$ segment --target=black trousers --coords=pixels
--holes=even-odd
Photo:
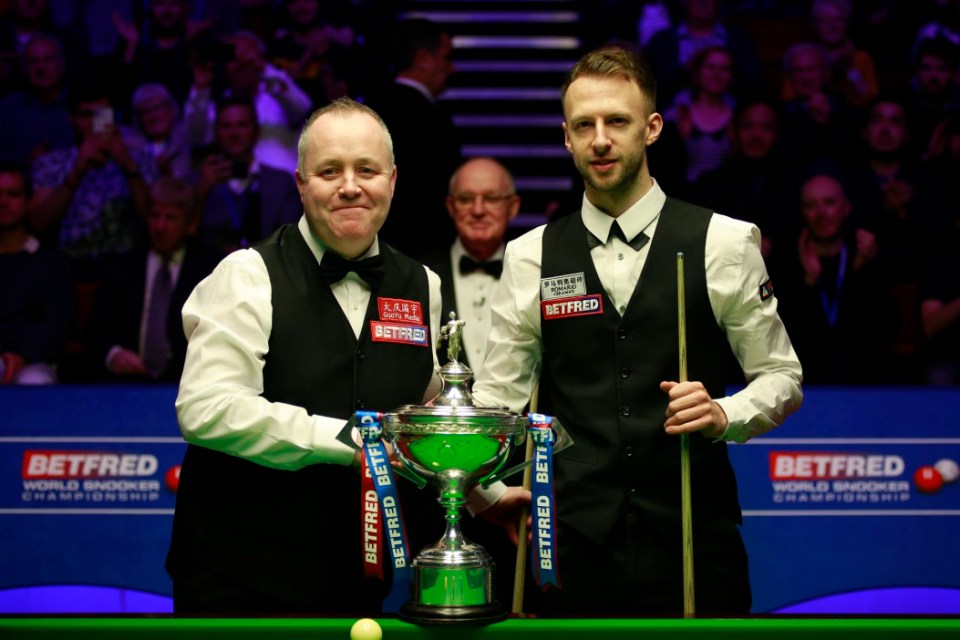
[[[631,509],[623,514],[607,540],[598,545],[561,521],[557,532],[559,576],[562,588],[541,591],[531,584],[526,591],[526,610],[540,615],[563,617],[595,616],[618,617],[661,616],[682,616],[683,609],[682,535],[678,525],[674,536],[667,536],[638,512]],[[706,617],[736,617],[749,613],[751,602],[747,557],[737,525],[731,522],[711,522],[694,525],[694,572],[696,615]]]

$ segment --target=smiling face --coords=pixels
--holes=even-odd
[[[465,163],[457,172],[451,182],[450,194],[446,199],[447,209],[456,226],[458,234],[465,248],[476,258],[484,260],[490,257],[499,247],[506,233],[509,222],[516,217],[520,206],[520,198],[514,194],[513,182],[506,170],[498,162],[485,158],[476,158]]]
[[[851,211],[851,205],[845,195],[842,185],[832,177],[820,175],[812,178],[803,185],[801,195],[802,211],[808,227],[814,238],[824,241],[839,238],[842,232],[843,223]]]
[[[565,145],[573,155],[574,163],[584,180],[588,199],[596,206],[610,215],[617,216],[642,197],[652,185],[645,153],[646,146],[653,143],[659,136],[663,123],[661,116],[652,111],[652,107],[637,83],[619,76],[581,76],[570,84],[563,99]]]
[[[709,95],[722,95],[730,90],[733,77],[732,72],[732,58],[726,50],[716,49],[706,54],[697,72],[697,84],[700,92]]]
[[[232,158],[246,158],[252,155],[259,133],[259,129],[255,113],[250,105],[242,104],[224,106],[217,115],[214,131],[215,142],[222,153]]]
[[[357,111],[325,113],[316,119],[304,134],[307,138],[304,156],[295,176],[306,216],[312,231],[325,246],[348,258],[357,258],[369,248],[387,216],[395,185],[397,173],[384,129],[371,115]]]

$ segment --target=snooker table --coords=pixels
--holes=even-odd
[[[378,617],[385,640],[412,638],[471,640],[498,639],[604,640],[644,638],[738,640],[744,638],[816,638],[820,640],[867,638],[874,640],[913,640],[917,638],[960,638],[960,618],[925,617],[825,618],[768,616],[739,619],[549,619],[515,618],[487,626],[416,626],[394,618]],[[175,638],[179,640],[265,638],[280,640],[301,640],[347,639],[354,619],[340,618],[187,618],[166,616],[114,617],[25,617],[0,617],[0,637],[4,640],[128,640]]]

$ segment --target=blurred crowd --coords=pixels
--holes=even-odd
[[[0,0],[0,382],[23,383],[177,380],[185,347],[177,311],[188,293],[224,254],[263,238],[302,214],[294,177],[299,129],[310,111],[344,94],[372,103],[391,127],[398,157],[416,158],[400,179],[385,237],[414,258],[448,241],[452,228],[442,208],[448,180],[463,158],[440,96],[456,66],[451,34],[421,21],[396,22],[398,3],[347,0]],[[810,384],[958,384],[960,307],[960,0],[881,0],[855,4],[847,0],[695,0],[579,2],[583,50],[607,43],[643,50],[659,80],[657,105],[666,122],[662,137],[650,150],[651,172],[669,194],[757,224],[780,309]],[[411,87],[426,97],[425,106],[410,106],[401,93]],[[439,212],[437,222],[421,223],[427,209]],[[578,201],[580,185],[557,201]]]

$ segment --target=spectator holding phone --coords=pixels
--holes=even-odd
[[[129,150],[114,122],[113,109],[106,87],[90,83],[75,88],[70,99],[71,120],[76,130],[77,142],[73,146],[41,155],[33,165],[34,194],[28,210],[28,223],[35,233],[59,246],[73,261],[77,278],[87,280],[94,277],[94,264],[101,255],[130,250],[146,216],[149,196],[148,186],[157,176],[156,165],[150,153]]]
[[[247,247],[268,235],[282,224],[295,222],[301,217],[302,209],[294,178],[287,171],[264,164],[255,158],[254,152],[260,132],[255,106],[250,98],[232,97],[221,100],[217,105],[213,145],[205,150],[196,181],[200,219],[200,236],[204,242],[225,252]]]

